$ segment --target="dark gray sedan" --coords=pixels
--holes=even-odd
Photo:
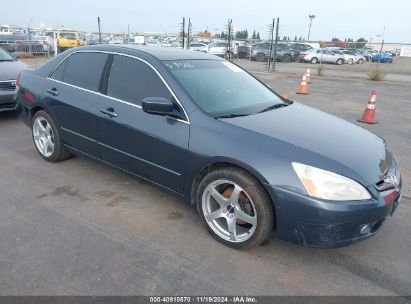
[[[0,46],[0,112],[7,111],[11,111],[16,109],[17,105],[13,97],[15,91],[17,78],[21,71],[22,71],[30,67],[28,65],[20,61],[12,55],[2,48]]]
[[[202,221],[212,236],[222,243],[235,248],[245,248],[259,245],[276,229],[278,239],[307,246],[331,247],[347,245],[373,236],[380,228],[388,216],[393,214],[400,200],[401,192],[401,175],[396,163],[384,140],[348,122],[295,102],[284,99],[239,67],[217,56],[184,50],[130,46],[89,46],[66,51],[37,70],[22,72],[17,96],[21,118],[31,128],[33,140],[40,156],[51,163],[67,159],[71,153],[95,159],[150,182],[184,199],[197,207]]]

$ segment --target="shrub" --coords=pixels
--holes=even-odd
[[[371,80],[376,81],[381,81],[386,75],[387,74],[385,70],[381,68],[377,67],[378,68],[372,69],[372,70],[368,72],[368,76],[369,76]]]
[[[323,76],[325,72],[325,68],[323,64],[320,64],[317,69],[317,75],[319,76]]]

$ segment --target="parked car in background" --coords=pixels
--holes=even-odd
[[[312,49],[314,48],[310,45],[301,43],[292,43],[294,44],[290,44],[290,49],[294,52],[295,56],[295,58],[299,58],[298,57],[300,53],[300,52],[304,52]]]
[[[334,51],[323,49],[314,49],[303,52],[301,52],[298,59],[301,61],[313,63],[313,64],[320,63],[333,63],[339,65],[344,64],[345,60],[344,54],[337,54],[332,52]]]
[[[215,43],[211,43],[208,47],[208,53],[214,55],[221,57],[225,57],[228,51],[228,44],[225,42],[213,42]]]
[[[204,43],[192,43],[189,45],[189,49],[194,50],[192,51],[196,51],[205,52],[206,53],[208,49],[208,45]]]
[[[361,54],[361,53],[357,51],[347,50],[342,50],[343,53],[348,56],[353,56],[354,58],[354,62],[359,64],[363,64],[366,60],[365,56]]]
[[[237,48],[238,58],[242,59],[243,58],[249,58],[250,56],[250,51],[251,47],[250,46],[246,46],[242,45],[244,46],[238,46]]]
[[[124,39],[121,37],[113,37],[109,42],[109,44],[124,44]]]
[[[372,62],[380,62],[384,63],[386,62],[391,63],[393,62],[393,58],[391,54],[387,53],[379,53],[372,56]]]
[[[75,47],[82,46],[86,45],[86,41],[81,38],[79,33],[74,31],[59,31],[61,32],[57,32],[57,42],[58,52],[61,52],[67,49]]]
[[[356,61],[356,59],[354,55],[350,54],[343,53],[345,52],[341,50],[336,50],[332,49],[330,51],[337,55],[342,56],[343,56],[344,60],[344,63],[350,64],[354,64]]]
[[[400,171],[392,154],[383,139],[353,124],[302,104],[286,100],[244,70],[225,60],[204,53],[171,48],[154,48],[125,45],[121,46],[91,46],[69,50],[63,55],[57,56],[36,70],[22,72],[16,94],[19,105],[19,116],[30,129],[35,148],[40,156],[47,162],[56,162],[68,159],[71,153],[88,157],[119,169],[169,191],[188,203],[196,206],[202,222],[213,237],[225,245],[239,249],[257,246],[272,236],[274,228],[278,239],[306,246],[325,247],[345,246],[374,236],[400,203],[402,181]]]
[[[53,52],[54,50],[54,41],[53,37],[47,36],[41,36],[37,35],[32,37],[33,39],[39,41],[43,46],[44,51],[47,52]]]
[[[255,60],[260,62],[268,60],[270,53],[270,43],[264,42],[263,43],[259,43],[251,45],[251,60]],[[278,44],[276,48],[275,48],[274,44],[271,55],[272,59],[274,55],[274,49],[276,49],[276,61],[289,62],[295,60],[295,53],[291,50],[289,45],[285,44]]]
[[[17,104],[14,99],[14,95],[16,88],[18,85],[17,79],[21,71],[22,71],[31,67],[20,61],[14,56],[8,52],[4,49],[0,47],[0,112],[8,111],[12,111],[17,108]]]

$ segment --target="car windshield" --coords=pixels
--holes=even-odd
[[[193,100],[203,111],[215,117],[219,117],[223,116],[230,117],[255,114],[268,109],[274,109],[276,104],[287,105],[273,92],[253,77],[237,66],[227,61],[213,60],[180,60],[178,61],[162,61],[167,68]]]
[[[13,61],[16,59],[14,58],[6,51],[1,48],[0,49],[0,61]]]

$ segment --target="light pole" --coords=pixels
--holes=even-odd
[[[313,18],[314,20],[316,16],[314,15],[309,15],[309,18],[310,20],[308,34],[307,40],[309,43],[310,39],[310,35]]]

